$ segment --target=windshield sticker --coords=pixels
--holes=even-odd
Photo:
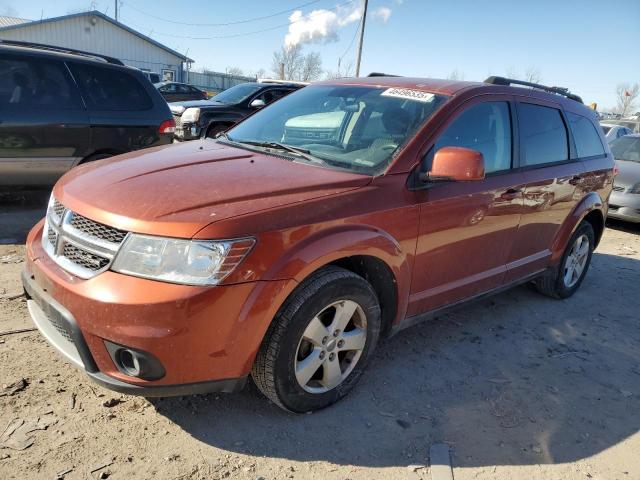
[[[434,94],[417,90],[406,89],[398,88],[389,88],[380,95],[387,96],[418,101],[423,102],[430,102],[434,99]]]

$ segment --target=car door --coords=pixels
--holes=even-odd
[[[557,103],[528,99],[517,102],[519,141],[520,146],[519,169],[524,175],[525,186],[523,211],[514,246],[508,264],[508,281],[531,275],[546,268],[550,261],[552,244],[561,226],[577,203],[576,193],[576,184],[580,182],[584,173],[584,165],[575,159],[574,148],[568,131],[566,117]]]
[[[107,150],[114,154],[126,152],[155,145],[159,140],[159,127],[163,120],[170,118],[170,111],[166,105],[159,105],[154,109],[154,101],[146,89],[148,85],[142,76],[117,66],[90,62],[68,62],[69,67],[78,84],[87,105],[91,127],[91,148],[95,151]],[[166,109],[166,118],[159,112]]]
[[[440,133],[425,158],[423,168],[426,172],[435,152],[446,146],[465,147],[480,151],[484,156],[486,177],[483,181],[463,182],[428,182],[416,192],[420,206],[420,220],[410,298],[409,315],[415,315],[444,306],[498,287],[503,283],[506,270],[506,262],[519,221],[522,204],[522,175],[512,168],[517,145],[513,138],[514,122],[513,107],[508,96],[493,96],[488,100],[474,99],[462,106]]]
[[[0,119],[0,185],[47,185],[53,183],[87,153],[90,135],[88,117],[77,88],[63,62],[34,56],[3,54],[0,58],[0,110],[4,113]]]

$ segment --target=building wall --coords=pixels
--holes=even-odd
[[[182,66],[180,58],[125,30],[102,18],[92,15],[87,15],[50,22],[25,26],[19,28],[0,31],[0,38],[14,40],[48,44],[108,55],[119,59],[124,63],[131,66],[157,73],[162,77],[163,70],[173,70],[175,81],[182,81]]]

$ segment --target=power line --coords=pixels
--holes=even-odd
[[[214,35],[205,37],[199,37],[178,35],[162,32],[158,32],[151,30],[154,34],[175,38],[195,40],[209,40],[241,37],[265,32],[279,29],[301,21],[304,21],[314,16],[312,11],[310,15],[303,16],[298,20],[289,22],[285,24],[281,24],[271,27],[252,31],[233,34]],[[357,0],[350,0],[325,10],[336,10],[346,5],[351,4]],[[141,30],[147,29],[146,28],[128,20],[125,22]]]
[[[155,19],[158,20],[174,24],[190,26],[205,26],[207,27],[228,26],[249,23],[271,18],[300,9],[324,0],[313,0],[289,9],[276,12],[272,14],[235,21],[220,23],[195,23],[183,22],[160,17],[142,10],[129,3],[125,3],[128,7],[138,12]]]

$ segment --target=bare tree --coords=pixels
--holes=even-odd
[[[244,72],[241,68],[237,67],[227,67],[226,72],[229,75],[240,76],[244,76]]]
[[[446,78],[450,80],[459,80],[461,81],[465,79],[465,75],[464,72],[457,70],[459,69],[454,69]]]
[[[538,83],[542,82],[542,76],[540,72],[539,68],[538,68],[534,66],[529,66],[525,71],[523,80],[524,80],[531,83]]]
[[[304,56],[304,60],[303,65],[300,76],[300,80],[305,81],[310,81],[317,80],[323,74],[321,55],[317,52],[310,52]]]
[[[350,77],[354,76],[355,69],[353,60],[349,60],[348,62],[342,63],[340,60],[338,63],[338,67],[335,71],[331,70],[326,70],[326,79],[333,79]]]
[[[281,65],[284,65],[284,80],[295,80],[310,81],[318,79],[322,73],[322,62],[320,54],[316,52],[312,52],[305,55],[302,51],[301,44],[282,47],[281,50],[274,52],[273,56],[271,69],[274,76],[279,77]]]
[[[628,83],[618,84],[616,91],[616,96],[617,100],[616,111],[618,113],[623,117],[625,117],[632,114],[638,98],[640,94],[640,84],[636,83],[632,85]]]
[[[273,76],[277,78],[280,76],[280,71],[281,65],[284,65],[284,80],[297,80],[304,63],[304,56],[300,44],[291,46],[284,46],[278,51],[274,52],[271,67]]]
[[[524,72],[524,75],[520,75],[519,71],[515,67],[511,66],[506,69],[506,77],[508,78],[520,80],[525,81],[532,83],[539,83],[543,81],[542,76],[540,71],[538,67],[532,66],[527,67]]]

